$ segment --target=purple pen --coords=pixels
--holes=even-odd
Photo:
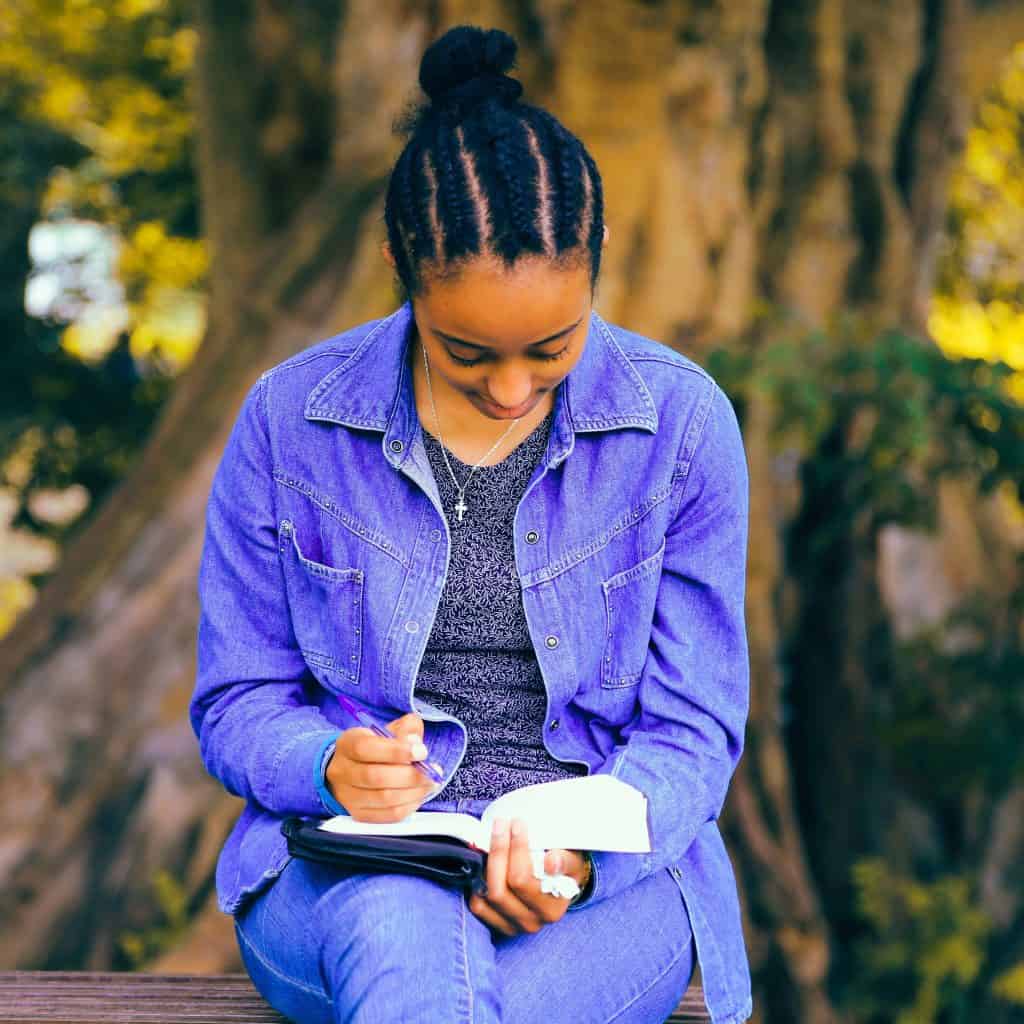
[[[377,735],[386,738],[398,738],[386,727],[380,726],[368,715],[342,694],[336,694],[337,699],[343,708],[363,726],[369,729]],[[413,765],[429,778],[436,783],[442,783],[444,779],[442,768],[436,762],[414,761]]]

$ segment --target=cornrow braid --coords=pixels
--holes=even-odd
[[[423,173],[427,181],[426,204],[432,243],[432,254],[441,255],[444,250],[443,230],[440,223],[437,207],[437,198],[438,190],[436,173],[429,152],[424,151],[423,156]]]
[[[427,260],[432,260],[441,255],[435,248],[435,235],[428,211],[432,197],[427,177],[424,170],[424,159],[429,157],[430,153],[417,146],[410,149],[402,184],[402,194],[403,208],[411,213],[411,219],[405,222],[413,228],[415,239],[413,247],[417,263]]]
[[[490,225],[487,249],[510,265],[520,249],[512,220],[510,196],[504,185],[505,175],[510,172],[501,168],[502,159],[509,156],[507,147],[501,142],[500,133],[509,130],[508,126],[494,123],[494,119],[501,116],[496,111],[485,109],[477,111],[462,124],[464,149],[472,160],[480,187],[480,204]]]
[[[459,155],[469,187],[468,197],[471,201],[479,233],[479,242],[478,251],[491,251],[494,232],[494,226],[492,214],[478,170],[478,161],[467,146],[463,127],[460,125],[456,130],[460,146]]]
[[[544,153],[536,131],[533,125],[524,122],[531,154],[534,162],[537,182],[537,229],[543,243],[543,252],[553,259],[557,252],[553,210],[553,199],[554,193],[548,161]]]
[[[409,158],[408,148],[400,156],[390,177],[385,200],[385,217],[389,244],[396,263],[396,271],[402,281],[416,277],[417,262],[411,239],[403,227],[401,185],[405,168],[404,164]]]
[[[603,228],[603,197],[599,170],[580,140],[544,109],[519,101],[522,85],[504,73],[515,64],[516,41],[503,31],[463,25],[452,28],[427,48],[420,65],[420,83],[431,102],[413,107],[395,125],[410,137],[391,174],[386,197],[385,219],[399,281],[408,299],[428,285],[424,275],[454,273],[467,260],[477,256],[496,256],[508,267],[525,255],[541,255],[564,266],[580,259],[589,261],[591,288],[596,284],[600,263]]]
[[[588,237],[579,240],[588,247],[593,260],[599,261],[603,242],[604,226],[603,189],[599,171],[591,155],[581,147],[581,155],[587,170],[587,183],[586,187],[589,203],[588,215],[589,232]]]
[[[496,136],[491,144],[494,152],[495,166],[503,187],[501,192],[506,198],[506,204],[511,230],[506,249],[500,254],[511,263],[522,250],[535,253],[543,252],[543,242],[538,229],[539,211],[539,190],[523,122],[516,120],[509,125],[509,131]]]
[[[477,253],[480,241],[476,212],[462,158],[460,142],[455,130],[439,132],[434,151],[438,170],[439,216],[445,228],[445,258],[449,261],[457,260],[464,255]]]
[[[584,203],[584,190],[580,162],[580,152],[582,148],[574,137],[570,136],[556,119],[545,110],[537,109],[533,114],[540,130],[538,134],[540,143],[546,155],[558,189],[558,202],[556,208],[556,242],[559,252],[579,244],[579,232]]]

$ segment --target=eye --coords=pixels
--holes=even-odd
[[[550,354],[542,353],[534,353],[532,357],[545,361],[554,361],[563,358],[567,353],[571,345],[566,345],[559,352]],[[452,360],[457,363],[464,366],[472,366],[477,365],[484,361],[482,358],[467,360],[459,357],[449,351],[449,355]]]

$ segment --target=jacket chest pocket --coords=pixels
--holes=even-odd
[[[318,677],[349,685],[358,684],[362,649],[363,599],[364,574],[361,569],[332,567],[306,557],[300,547],[292,520],[283,519],[279,528],[279,548],[291,610],[293,630],[303,656]]]
[[[665,548],[664,537],[657,550],[632,566],[613,575],[601,583],[604,598],[606,629],[601,672],[601,686],[607,688],[627,687],[639,683],[647,655]]]

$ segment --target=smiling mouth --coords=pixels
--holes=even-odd
[[[501,418],[516,418],[514,417],[525,415],[535,403],[537,399],[532,399],[518,407],[506,408],[498,405],[480,396],[483,403],[493,414]]]

